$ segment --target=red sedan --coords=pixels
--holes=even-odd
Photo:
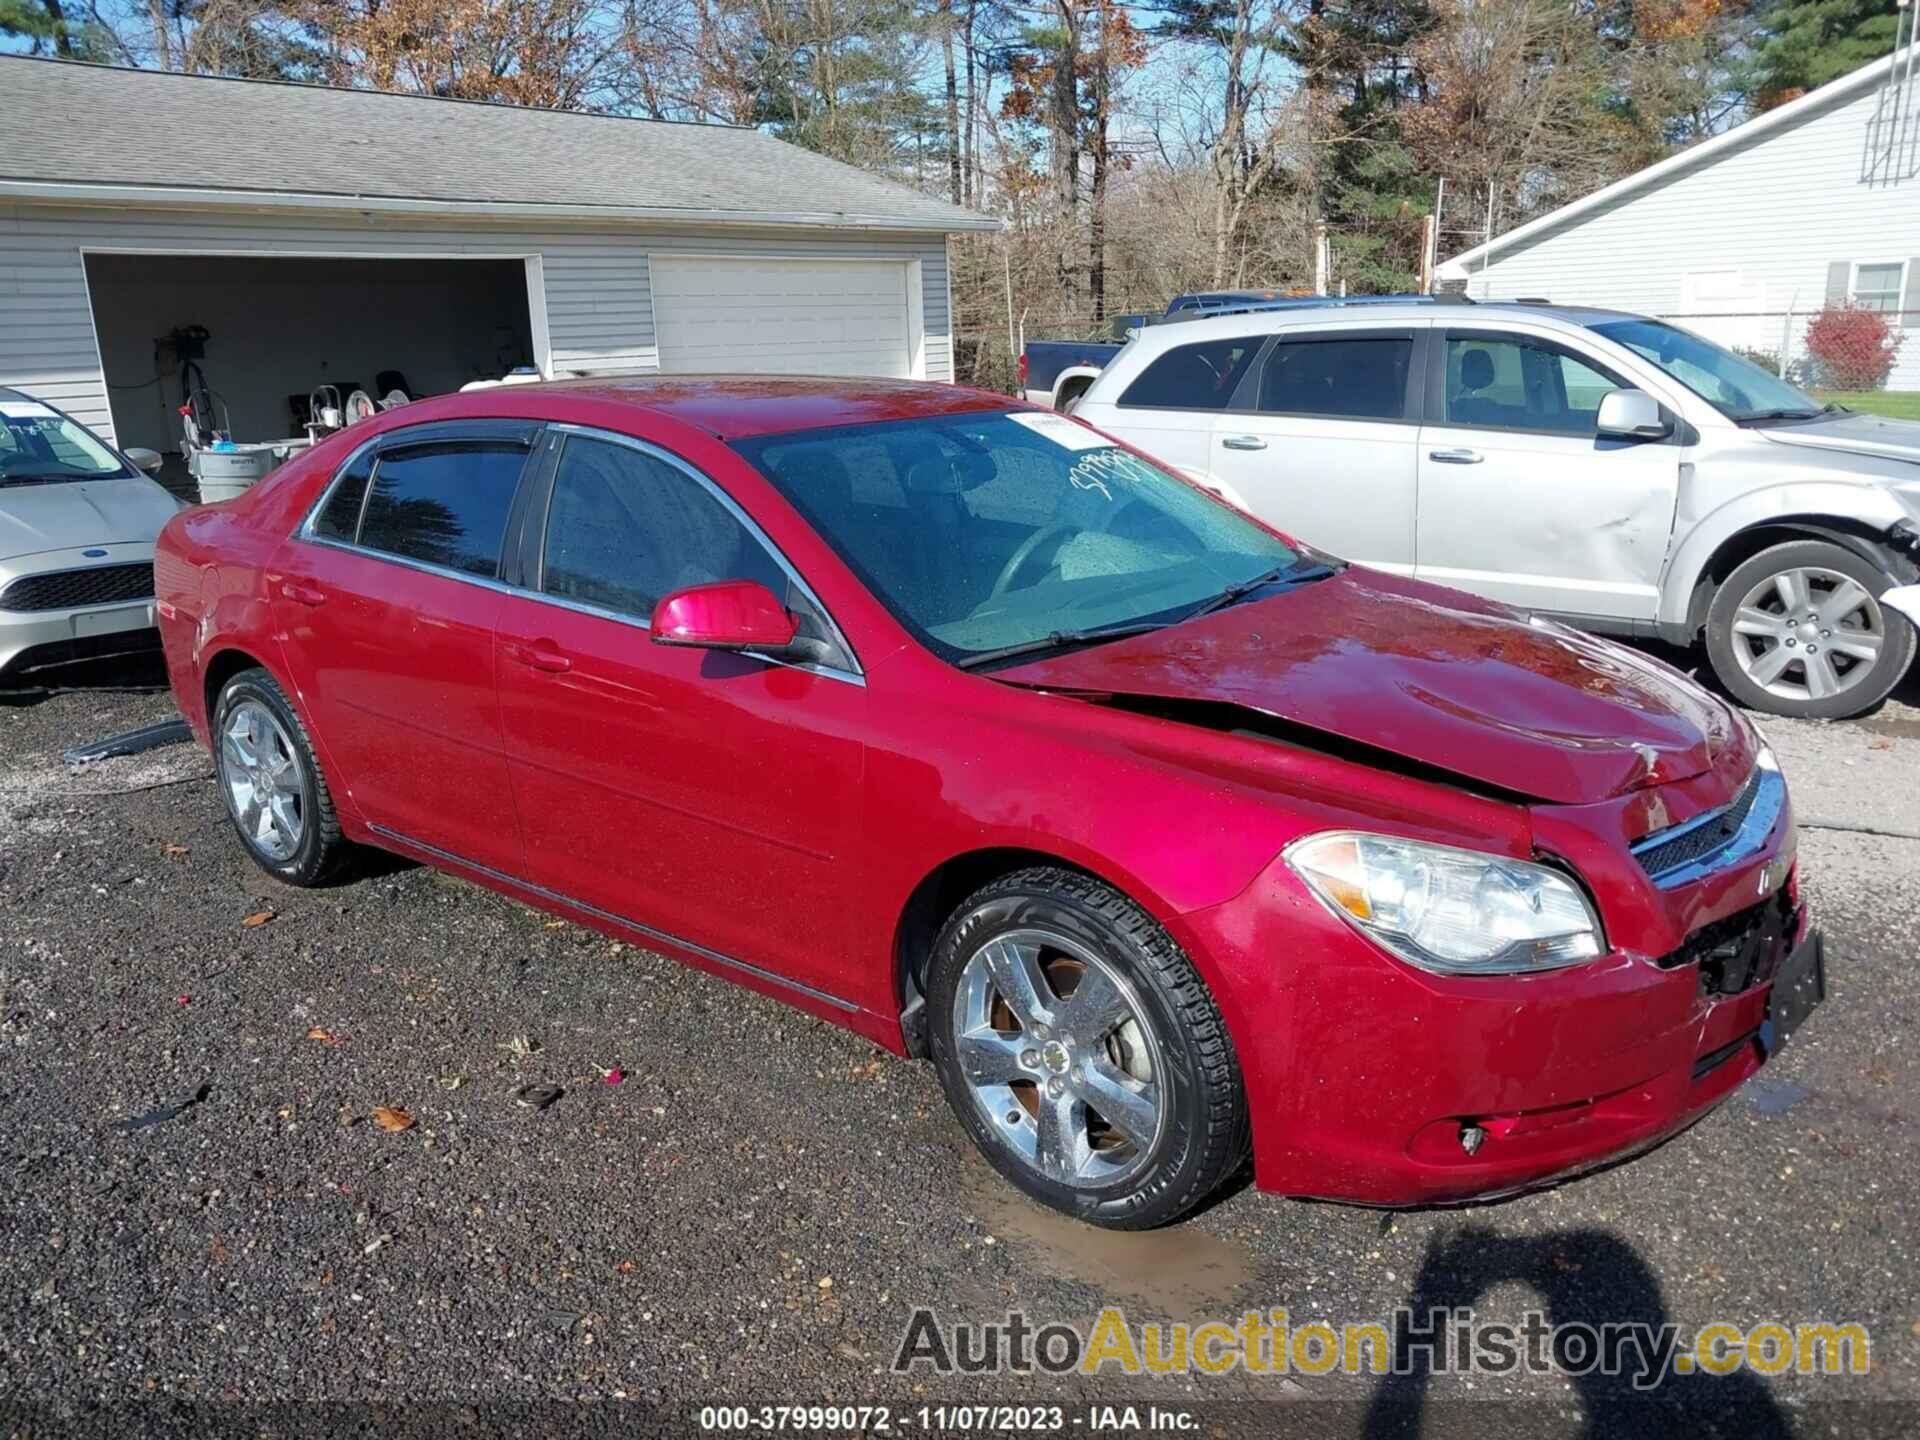
[[[332,438],[235,501],[182,513],[158,543],[158,609],[172,680],[251,856],[290,885],[314,885],[364,844],[410,856],[776,996],[902,1053],[931,1056],[960,1120],[999,1170],[1035,1198],[1102,1225],[1162,1224],[1201,1202],[1252,1154],[1258,1185],[1288,1194],[1392,1205],[1471,1199],[1545,1183],[1653,1145],[1703,1114],[1759,1067],[1823,993],[1822,951],[1798,896],[1786,787],[1752,726],[1674,671],[1629,651],[1456,592],[1348,565],[1284,538],[1076,421],[964,389],[892,382],[739,379],[598,382],[496,390],[410,405]]]

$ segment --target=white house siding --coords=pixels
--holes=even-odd
[[[1920,312],[1920,119],[1920,97],[1908,98],[1906,125],[1874,124],[1881,102],[1880,86],[1873,84],[1825,105],[1813,104],[1803,118],[1644,189],[1635,190],[1495,255],[1486,269],[1468,261],[1467,293],[1475,299],[1547,298],[1557,303],[1591,304],[1665,316],[1723,342],[1779,351],[1784,333],[1790,342],[1789,359],[1803,355],[1806,320],[1826,302],[1833,263],[1909,261],[1903,309]],[[1920,389],[1920,313],[1908,313],[1904,325],[1910,333],[1888,382],[1893,389]],[[1879,149],[1890,131],[1903,149],[1890,155]]]
[[[658,367],[648,277],[649,252],[780,255],[920,261],[925,378],[951,380],[952,354],[946,243],[940,234],[725,232],[655,226],[530,228],[518,225],[450,224],[353,215],[43,206],[0,201],[0,383],[41,395],[107,435],[114,430],[89,307],[82,249],[145,250],[211,254],[422,256],[539,255],[552,375],[644,372]]]

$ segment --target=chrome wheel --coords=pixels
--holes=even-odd
[[[231,815],[252,848],[275,862],[289,861],[299,849],[305,828],[305,788],[303,772],[294,743],[273,712],[258,700],[246,699],[234,705],[223,720],[220,738],[223,787]]]
[[[1123,1184],[1149,1161],[1165,1125],[1159,1045],[1132,988],[1117,970],[1079,943],[1051,929],[1004,932],[969,957],[955,993],[952,1019],[956,1060],[972,1097],[996,1138],[1046,1180],[1080,1190]]]
[[[1760,580],[1743,598],[1731,621],[1733,656],[1747,678],[1771,695],[1791,700],[1822,700],[1843,694],[1863,683],[1874,669],[1887,639],[1883,614],[1875,598],[1860,582],[1838,571],[1821,567],[1794,567]]]

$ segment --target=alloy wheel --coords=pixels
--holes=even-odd
[[[1100,1189],[1122,1184],[1148,1163],[1165,1125],[1164,1074],[1157,1041],[1132,988],[1116,969],[1080,943],[1053,930],[1029,929],[1002,933],[978,949],[966,962],[954,999],[953,1027],[956,1059],[971,1096],[992,1131],[1009,1151],[1046,1180],[1077,1189]]]
[[[1875,667],[1887,638],[1883,613],[1875,598],[1859,581],[1836,570],[1810,566],[1785,569],[1760,581],[1743,598],[1731,621],[1733,656],[1749,680],[1772,695],[1791,700],[1822,700],[1841,695],[1864,682]]]
[[[244,699],[233,706],[224,719],[220,738],[223,786],[231,815],[245,838],[258,852],[276,862],[288,861],[299,850],[305,827],[305,784],[298,753],[288,733],[270,709],[258,700]]]

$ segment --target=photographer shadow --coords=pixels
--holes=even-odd
[[[1602,1325],[1638,1322],[1656,1331],[1670,1321],[1657,1278],[1635,1249],[1613,1233],[1590,1229],[1558,1231],[1538,1236],[1506,1236],[1480,1225],[1434,1236],[1422,1261],[1408,1306],[1415,1323],[1425,1325],[1430,1314],[1474,1307],[1504,1282],[1526,1284],[1540,1299],[1546,1322],[1554,1329],[1581,1324],[1598,1333]],[[1628,1351],[1627,1373],[1603,1373],[1598,1367],[1570,1375],[1584,1411],[1582,1434],[1595,1440],[1651,1440],[1661,1437],[1737,1436],[1744,1440],[1787,1440],[1794,1428],[1759,1377],[1741,1370],[1725,1375],[1667,1370],[1648,1388],[1637,1388],[1638,1352]],[[1431,1353],[1411,1344],[1404,1320],[1396,1324],[1394,1373],[1387,1376],[1370,1401],[1363,1431],[1368,1440],[1393,1440],[1420,1435],[1434,1367]]]

